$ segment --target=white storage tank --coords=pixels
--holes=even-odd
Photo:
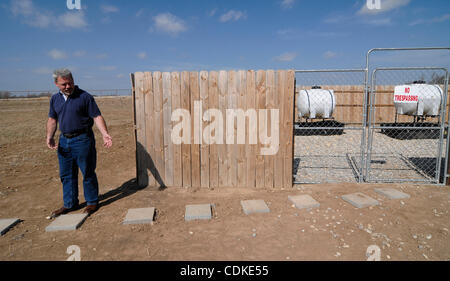
[[[443,97],[443,90],[437,85],[433,85],[427,84],[423,81],[414,81],[413,84],[408,84],[395,86],[394,93],[394,103],[397,114],[400,114],[414,116],[438,116],[439,114],[441,104]]]
[[[319,86],[315,86],[308,90],[300,90],[297,100],[297,105],[298,113],[299,117],[310,118],[310,119],[317,118],[331,118],[333,113],[335,109],[336,103],[335,95],[333,90],[324,90]]]

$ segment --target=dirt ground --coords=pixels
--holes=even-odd
[[[113,138],[113,147],[107,151],[102,145],[99,131],[95,128],[98,153],[97,173],[100,185],[101,207],[76,231],[45,232],[45,227],[51,223],[45,217],[62,205],[62,188],[59,178],[56,152],[47,148],[45,142],[45,129],[49,98],[0,100],[0,219],[17,217],[23,220],[0,238],[0,260],[66,260],[69,256],[66,249],[73,244],[79,246],[81,260],[243,260],[247,261],[268,260],[290,261],[299,260],[367,260],[367,247],[374,245],[379,247],[381,260],[450,260],[449,220],[450,188],[429,185],[389,184],[340,184],[298,185],[291,189],[277,190],[234,188],[202,189],[169,188],[162,190],[150,187],[138,189],[135,184],[135,161],[131,97],[98,97],[97,101]],[[154,225],[121,225],[128,208],[156,207],[157,212]],[[213,220],[184,222],[185,204],[214,203]],[[380,206],[358,209],[342,200],[339,196],[359,191],[380,201]],[[288,200],[288,195],[309,194],[321,203],[320,207],[312,210],[297,210]],[[260,199],[265,200],[271,211],[265,214],[244,215],[239,200]],[[373,191],[378,186],[392,186],[411,195],[409,199],[389,200]],[[80,202],[84,202],[82,187],[80,187]]]

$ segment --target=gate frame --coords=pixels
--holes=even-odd
[[[374,126],[374,98],[375,100],[374,91],[376,92],[376,75],[378,71],[389,71],[402,70],[406,71],[411,70],[440,70],[445,72],[446,81],[444,81],[445,85],[445,90],[443,99],[441,102],[440,108],[441,116],[439,117],[440,127],[440,134],[437,155],[436,166],[435,168],[436,174],[434,179],[429,181],[423,180],[404,180],[400,179],[382,180],[377,180],[374,182],[412,182],[429,183],[437,185],[441,185],[440,180],[442,152],[444,143],[444,134],[446,126],[445,121],[448,94],[447,90],[448,86],[448,77],[449,73],[447,68],[439,67],[377,67],[372,71],[371,78],[371,83],[368,106],[369,108],[368,113],[369,113],[367,125],[368,136],[367,145],[367,154],[364,160],[366,161],[364,169],[365,173],[363,175],[365,182],[373,182],[369,175],[371,161],[373,137],[374,130],[383,128],[380,126]],[[446,148],[445,161],[448,158],[448,144]],[[418,127],[417,129],[425,130],[426,129],[432,129],[427,127]],[[412,127],[394,127],[398,129],[410,128]],[[447,144],[449,137],[447,133]],[[390,127],[382,127],[386,129]],[[444,162],[447,164],[447,161]]]
[[[428,51],[445,50],[450,51],[450,47],[409,47],[407,48],[373,48],[368,51],[366,55],[366,65],[365,72],[366,70],[365,83],[365,96],[368,96],[369,75],[370,59],[370,55],[375,52],[394,51]],[[444,182],[442,183],[436,183],[436,185],[450,185],[450,171],[448,170],[449,166],[450,157],[449,156],[450,134],[447,132],[446,151],[445,157]],[[449,76],[447,71],[447,75],[445,81],[445,91],[448,95],[448,88]],[[450,113],[447,119],[447,125],[444,129],[449,130],[450,124]],[[368,157],[364,157],[364,161],[366,161]],[[364,163],[365,165],[368,163]]]

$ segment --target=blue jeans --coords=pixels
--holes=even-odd
[[[58,152],[59,168],[61,181],[63,185],[63,199],[65,208],[71,208],[79,204],[78,197],[78,168],[80,169],[83,175],[83,187],[85,200],[88,205],[94,205],[98,203],[98,180],[95,172],[96,164],[96,157],[95,138],[93,132],[91,132],[82,134],[73,138],[66,138],[61,134],[59,139]]]

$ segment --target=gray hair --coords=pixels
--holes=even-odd
[[[67,78],[71,78],[73,81],[73,77],[72,74],[70,70],[66,68],[60,68],[62,69],[58,69],[54,70],[53,75],[54,81],[57,82],[58,77]]]

